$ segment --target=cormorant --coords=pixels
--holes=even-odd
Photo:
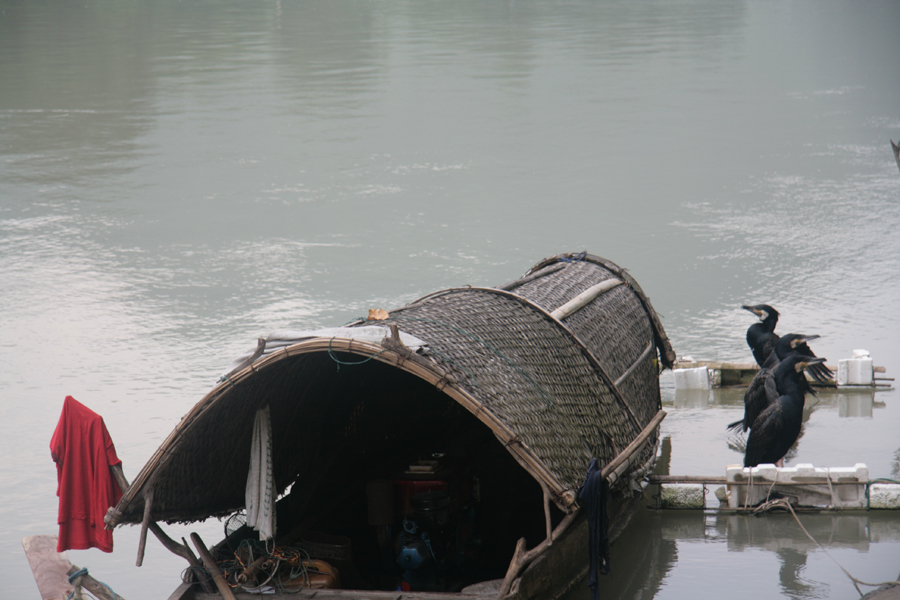
[[[747,330],[746,339],[759,366],[764,366],[765,361],[777,342],[779,337],[774,331],[780,314],[769,305],[761,304],[750,306],[744,304],[741,308],[753,312],[761,321],[752,325]]]
[[[765,463],[773,464],[782,459],[798,438],[802,422],[802,415],[805,398],[805,380],[804,369],[816,364],[824,362],[825,358],[810,358],[800,355],[788,356],[781,361],[775,371],[776,384],[782,394],[777,400],[762,411],[753,423],[747,441],[744,459],[744,467],[750,467]]]
[[[751,428],[753,423],[761,412],[770,404],[774,403],[783,391],[778,389],[775,377],[776,368],[783,359],[789,356],[797,354],[805,356],[803,348],[808,351],[807,341],[819,338],[818,335],[807,336],[799,334],[789,334],[779,338],[773,352],[769,354],[764,364],[754,377],[744,395],[744,415],[743,419],[731,423],[726,427],[730,430],[735,431],[740,428],[743,433]],[[805,392],[816,394],[803,376],[801,384]]]
[[[790,342],[791,353],[800,355],[809,358],[816,358],[816,356],[806,343],[806,341],[818,338],[818,335],[806,337],[801,335],[793,334],[789,334],[779,339],[789,338]],[[834,373],[822,362],[813,364],[809,367],[808,371],[819,383],[827,385],[834,385]],[[786,355],[781,352],[778,354],[780,360],[784,359]],[[781,348],[780,344],[776,344],[776,348]],[[813,391],[810,387],[807,391]]]
[[[894,144],[892,140],[891,141],[890,139],[892,148],[898,167],[899,169],[900,167],[900,144]]]
[[[748,328],[746,338],[756,361],[760,367],[765,367],[765,362],[780,338],[774,331],[780,314],[769,305],[761,304],[752,306],[745,305],[741,307],[755,314],[761,320]],[[833,385],[834,376],[831,370],[823,364],[815,364],[810,370],[810,374],[819,382],[826,385]],[[793,348],[798,353],[811,358],[816,357],[807,344],[803,343]]]

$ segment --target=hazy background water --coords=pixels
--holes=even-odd
[[[231,360],[272,329],[340,325],[376,307],[393,308],[444,286],[503,284],[549,254],[586,249],[629,268],[651,298],[680,356],[749,361],[743,335],[752,318],[739,304],[769,302],[783,312],[780,330],[822,334],[814,349],[834,363],[862,346],[893,376],[900,370],[900,176],[887,140],[900,138],[900,2],[715,2],[702,0],[527,2],[212,1],[8,0],[0,3],[0,387],[0,565],[5,597],[38,597],[20,542],[22,536],[56,532],[55,470],[47,447],[65,395],[71,394],[104,416],[130,478]],[[852,598],[859,595],[831,560],[786,519],[736,520],[710,514],[647,512],[613,550],[614,575],[604,581],[604,598],[695,598],[700,588],[711,596]],[[869,465],[872,477],[900,477],[900,396],[893,392],[823,395],[811,412],[792,464]],[[741,456],[731,448],[723,426],[740,415],[740,393],[676,394],[668,374],[663,379],[672,474],[720,474]],[[834,557],[862,580],[896,579],[900,570],[900,515],[807,516]],[[69,556],[128,598],[165,598],[184,563],[150,539],[144,568],[134,568],[138,529],[116,530],[116,552],[74,551]],[[170,530],[217,539],[220,522]]]

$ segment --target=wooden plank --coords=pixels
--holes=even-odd
[[[22,545],[39,590],[41,598],[66,598],[71,592],[73,587],[68,581],[68,570],[72,565],[65,552],[57,552],[58,535],[36,535],[22,538]]]
[[[711,369],[720,370],[759,370],[759,366],[755,363],[745,363],[718,361],[694,360],[677,360],[674,366],[675,369],[679,369],[696,368],[705,366]]]

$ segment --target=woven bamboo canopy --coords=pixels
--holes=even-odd
[[[150,521],[190,522],[228,514],[243,508],[254,413],[267,404],[271,409],[275,480],[279,495],[291,484],[306,485],[328,473],[332,485],[339,487],[375,468],[379,460],[455,432],[476,429],[492,434],[564,511],[570,511],[590,460],[595,457],[604,465],[622,452],[660,411],[659,369],[672,366],[676,356],[646,295],[627,271],[596,255],[560,254],[542,261],[517,280],[495,288],[466,287],[439,291],[389,313],[384,320],[354,322],[341,330],[376,325],[384,327],[385,336],[379,343],[338,335],[308,338],[250,358],[220,382],[186,415],[133,481],[112,516],[112,524],[141,522],[147,497]],[[629,470],[634,471],[653,463],[657,431]],[[403,342],[400,332],[425,342],[413,350]]]

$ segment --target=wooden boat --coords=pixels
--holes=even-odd
[[[275,545],[309,553],[306,570],[293,558],[293,580],[270,574],[280,559],[249,554],[259,534],[246,526],[237,528],[210,550],[194,535],[200,558],[263,563],[265,567],[246,570],[250,586],[267,582],[277,590],[273,597],[448,599],[466,597],[552,600],[567,591],[587,571],[588,527],[578,492],[592,458],[597,458],[610,485],[610,539],[619,535],[630,517],[656,459],[662,417],[658,372],[673,365],[675,355],[650,301],[628,272],[604,258],[583,253],[555,255],[538,263],[517,280],[494,288],[465,287],[438,291],[401,308],[330,330],[274,333],[229,369],[217,385],[188,413],[127,488],[120,503],[107,516],[108,526],[142,523],[139,564],[148,530],[194,565],[200,565],[190,548],[166,537],[158,522],[188,523],[215,516],[239,523],[245,500],[255,417],[266,406],[271,416],[272,470],[277,496]],[[209,565],[217,583],[186,581],[171,596],[172,600],[253,596],[224,582],[237,576],[221,565]]]

